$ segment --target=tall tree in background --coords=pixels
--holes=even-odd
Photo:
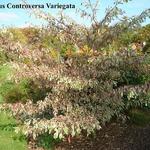
[[[100,4],[100,0],[93,1],[89,0],[85,0],[82,4],[82,8],[78,8],[77,12],[81,17],[82,18],[86,18],[90,19],[90,26],[88,27],[84,25],[79,24],[72,19],[65,15],[62,11],[58,17],[56,17],[49,13],[41,11],[42,10],[32,10],[32,14],[34,12],[35,16],[39,18],[41,18],[47,21],[48,23],[47,28],[51,34],[55,35],[62,41],[71,43],[77,47],[82,49],[83,46],[86,45],[90,48],[94,50],[99,50],[107,45],[112,43],[118,36],[130,29],[136,28],[140,27],[142,23],[146,20],[147,16],[149,19],[150,15],[150,9],[145,10],[138,15],[137,16],[127,17],[125,13],[120,7],[122,5],[132,0],[114,0],[113,6],[106,8],[105,15],[103,19],[99,20],[98,16]],[[27,4],[27,0],[21,0],[26,4]]]

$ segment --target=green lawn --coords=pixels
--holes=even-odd
[[[16,125],[16,124],[15,120],[6,113],[5,112],[1,112],[3,113],[0,113],[0,150],[26,150],[27,148],[27,146],[26,141],[14,132],[14,128]]]

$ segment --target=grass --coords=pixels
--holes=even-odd
[[[9,114],[5,112],[1,112],[0,115],[0,150],[26,150],[27,148],[27,144],[24,138],[21,138],[21,136],[16,134],[14,130],[14,128],[16,125],[16,123],[14,119],[8,115]]]
[[[3,150],[26,150],[27,148],[26,143],[23,141],[18,140],[14,139],[14,132],[10,131],[0,131],[0,149]]]
[[[5,65],[0,65],[0,83],[7,79],[12,71],[10,67],[11,66]]]

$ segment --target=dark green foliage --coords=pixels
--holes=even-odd
[[[54,145],[61,141],[60,139],[54,139],[53,136],[52,136],[47,133],[46,133],[42,135],[40,135],[37,139],[37,143],[38,147],[41,147],[45,149],[46,150],[50,150],[54,149]]]
[[[0,93],[2,96],[4,101],[8,103],[23,102],[23,103],[27,102],[28,98],[29,99],[33,100],[33,102],[37,102],[38,100],[42,100],[46,97],[46,93],[51,91],[51,89],[47,88],[41,88],[37,86],[39,85],[34,84],[34,82],[26,80],[22,80],[21,82],[17,84],[13,82],[9,81],[2,83],[0,87]]]
[[[118,69],[119,69],[120,75],[120,79],[116,82],[118,82],[118,86],[123,85],[123,86],[126,85],[134,85],[143,84],[148,81],[149,81],[150,77],[149,79],[149,74],[147,73],[148,69],[146,72],[146,64],[144,64],[144,62],[145,56],[143,59],[140,55],[139,58],[137,57],[128,58],[122,61],[125,61],[121,64],[120,65]]]
[[[27,86],[28,91],[27,94],[29,98],[33,100],[34,104],[35,103],[39,100],[44,100],[48,92],[51,92],[51,88],[47,88],[43,86],[44,87],[38,87],[40,86],[32,81],[30,81]]]
[[[6,81],[8,82],[4,82],[1,86],[0,89],[0,93],[2,96],[5,102],[13,103],[16,102],[26,102],[26,101],[28,97],[28,93],[27,95],[28,90],[25,83],[23,82],[19,84],[16,84],[12,82]]]

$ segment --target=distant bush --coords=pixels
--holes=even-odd
[[[19,85],[15,84],[12,80],[11,82],[11,78],[13,75],[13,71],[11,66],[7,64],[4,64],[0,66],[0,94],[3,100],[3,101],[12,103],[15,102],[20,101],[25,102],[27,98],[25,87],[23,84],[23,82]]]
[[[6,81],[8,82],[4,82],[0,87],[0,94],[2,95],[3,101],[10,103],[21,102],[26,102],[28,98],[27,90],[29,90],[24,86],[26,85],[22,83],[20,84],[16,84],[10,81]]]
[[[46,88],[42,87],[42,88],[37,86],[39,85],[35,83],[31,80],[26,79],[22,79],[21,81],[17,83],[12,79],[13,73],[15,73],[10,65],[5,64],[0,66],[0,92],[1,98],[2,98],[4,102],[11,103],[21,102],[23,103],[27,102],[28,99],[33,100],[31,101],[35,102],[39,100],[43,100],[46,96],[46,93],[50,91],[51,89]]]
[[[26,80],[22,80],[21,82],[16,84],[15,82],[9,81],[3,82],[0,87],[0,93],[4,102],[9,103],[14,103],[19,102],[24,103],[28,101],[29,99],[33,101],[34,103],[38,101],[38,100],[42,100],[46,97],[46,93],[50,91],[50,89],[47,89],[43,87],[44,88],[40,88],[35,84],[31,81]],[[32,86],[31,84],[32,82]]]

